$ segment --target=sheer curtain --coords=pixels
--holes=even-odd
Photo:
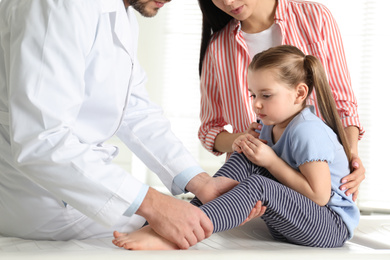
[[[366,178],[360,188],[358,204],[362,211],[379,211],[390,212],[390,197],[386,194],[390,183],[390,171],[386,164],[389,154],[390,141],[386,134],[389,130],[388,116],[390,109],[387,104],[390,94],[390,84],[386,76],[390,73],[390,53],[387,47],[390,41],[389,29],[390,19],[387,13],[390,8],[390,2],[383,0],[318,0],[330,9],[339,25],[344,42],[348,65],[350,70],[354,89],[358,100],[360,117],[367,133],[359,143],[359,154],[366,169]],[[199,126],[199,81],[197,68],[199,51],[201,16],[197,1],[173,1],[165,6],[155,18],[138,17],[141,29],[139,52],[139,58],[149,77],[148,89],[152,99],[163,107],[167,116],[171,121],[173,130],[208,173],[213,174],[224,161],[224,156],[217,157],[206,151],[200,144],[197,138],[197,130]],[[132,172],[153,186],[160,188],[161,184],[136,158],[132,158]],[[130,156],[122,155],[129,163]],[[124,167],[130,167],[127,162]]]

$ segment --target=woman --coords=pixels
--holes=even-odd
[[[227,159],[231,155],[233,141],[238,137],[246,132],[258,137],[256,130],[262,128],[256,121],[256,117],[251,108],[251,104],[248,92],[247,73],[248,66],[254,54],[278,45],[292,45],[298,47],[306,54],[310,54],[318,58],[324,66],[342,123],[345,129],[352,153],[352,163],[354,171],[342,179],[341,190],[345,190],[347,196],[353,193],[353,201],[357,199],[359,185],[364,178],[364,168],[358,156],[358,141],[362,136],[364,132],[359,120],[356,98],[352,89],[350,77],[346,62],[341,36],[336,23],[328,9],[323,5],[312,2],[302,2],[294,0],[198,0],[203,14],[203,27],[200,60],[199,64],[201,79],[201,125],[199,131],[199,138],[204,147],[215,154],[220,155],[227,152]],[[308,100],[310,105],[314,105],[316,114],[320,116],[314,92]],[[224,130],[227,125],[232,125],[232,134]]]

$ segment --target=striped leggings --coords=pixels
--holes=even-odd
[[[340,216],[327,206],[321,207],[306,197],[295,191],[281,184],[264,168],[254,165],[243,154],[233,153],[230,158],[215,175],[228,177],[241,182],[235,188],[214,200],[203,205],[196,197],[190,203],[200,207],[211,220],[214,226],[214,233],[234,228],[240,225],[247,217],[257,201],[262,201],[263,205],[268,206],[265,214],[261,217],[265,222],[272,236],[277,240],[307,246],[329,248],[342,246],[348,237],[348,231]]]

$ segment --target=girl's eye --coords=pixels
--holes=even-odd
[[[267,99],[268,98],[272,96],[269,94],[263,94],[263,98]]]
[[[252,94],[251,93],[249,97],[252,98],[256,98],[256,95]]]

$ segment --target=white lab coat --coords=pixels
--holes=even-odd
[[[87,219],[111,227],[123,218],[122,214],[130,207],[145,186],[121,168],[109,162],[118,152],[116,148],[103,143],[115,134],[160,177],[165,185],[174,193],[182,192],[173,182],[175,176],[186,169],[198,166],[195,160],[172,133],[168,122],[163,116],[160,108],[150,102],[144,86],[146,77],[136,58],[138,35],[138,25],[133,10],[126,11],[122,0],[85,0],[81,1],[59,0],[3,0],[0,4],[0,199],[0,234],[30,238],[36,238],[36,234],[47,228],[58,234],[48,238],[43,235],[37,238],[69,239],[77,233],[77,228],[72,227],[73,223]],[[68,228],[72,228],[76,231],[65,236],[60,233]],[[130,230],[139,227],[143,221],[138,221]],[[94,230],[89,230],[91,236],[95,235]]]

